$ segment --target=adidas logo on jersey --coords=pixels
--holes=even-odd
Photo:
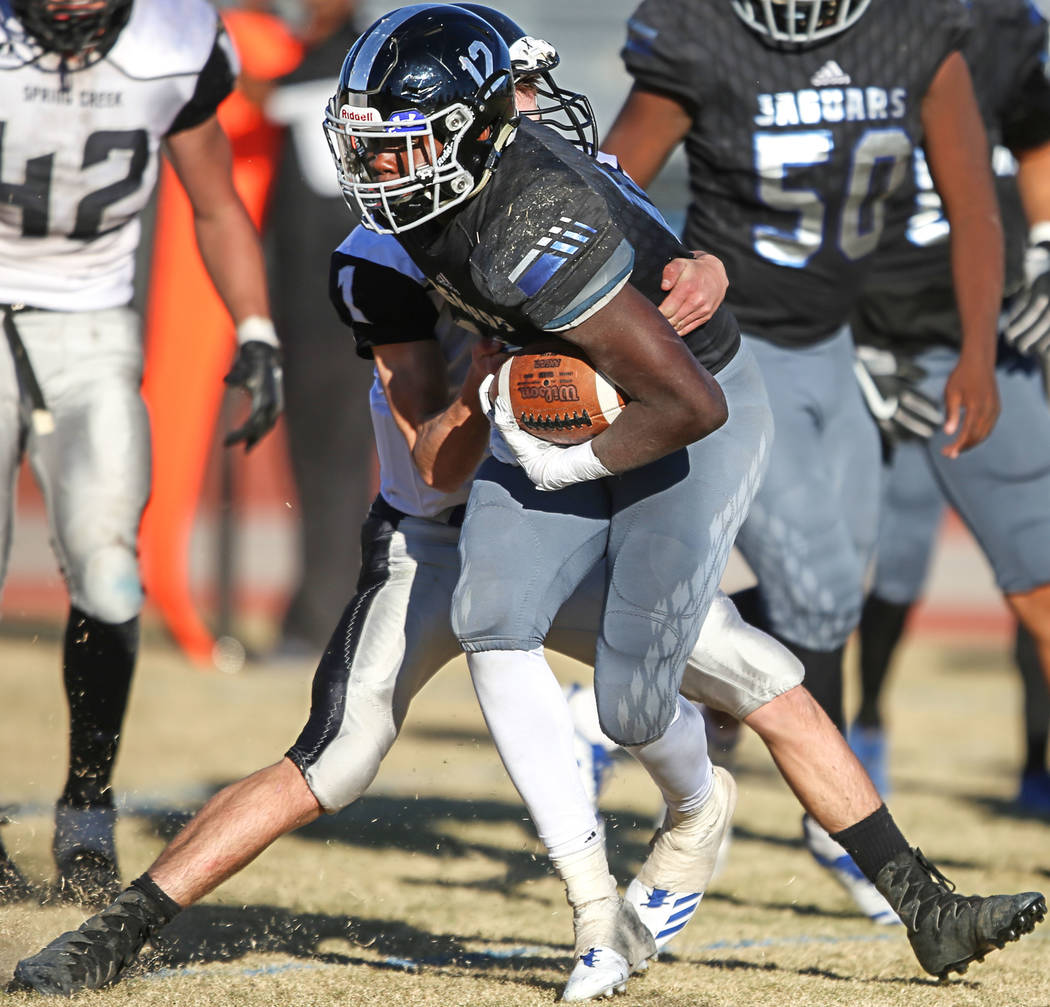
[[[812,76],[811,82],[814,87],[821,87],[841,85],[847,85],[851,83],[850,77],[835,60],[829,60]]]

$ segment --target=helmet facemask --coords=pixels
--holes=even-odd
[[[871,0],[730,0],[734,11],[750,28],[770,41],[783,45],[796,46],[812,44],[845,31],[861,17]]]
[[[129,18],[132,0],[13,0],[12,7],[19,20],[30,36],[46,51],[66,58],[75,57],[81,67],[100,60],[112,46]]]
[[[334,97],[327,110],[324,126],[346,202],[361,213],[364,225],[379,233],[401,233],[425,223],[469,198],[483,185],[514,130],[516,120],[505,126],[491,144],[483,129],[475,129],[476,114],[464,103],[455,103],[428,116],[413,108],[384,119],[371,107],[347,103],[336,109]],[[395,156],[401,177],[380,182],[374,160],[382,154]],[[491,148],[477,178],[474,170],[483,146]],[[490,91],[494,85],[491,81],[479,89],[479,95]]]
[[[536,96],[536,108],[522,113],[561,132],[585,153],[593,156],[597,149],[596,120],[589,100],[584,94],[563,89],[554,80],[550,71],[559,65],[560,57],[552,45],[544,40],[525,35],[513,42],[509,47],[517,87],[529,89]]]

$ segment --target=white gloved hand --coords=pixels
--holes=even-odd
[[[568,446],[556,445],[540,439],[520,429],[511,411],[501,398],[497,398],[493,410],[494,427],[535,486],[542,491],[553,491],[581,482],[613,475],[595,455],[590,442]]]
[[[858,346],[855,351],[854,372],[867,406],[882,431],[892,442],[913,438],[929,439],[943,426],[945,418],[943,406],[922,392],[917,386],[925,374],[924,370],[906,357],[889,351],[868,346]]]

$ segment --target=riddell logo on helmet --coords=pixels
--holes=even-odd
[[[344,121],[360,123],[376,123],[382,121],[382,117],[377,110],[370,108],[361,108],[349,106],[344,104],[340,110],[340,119]]]

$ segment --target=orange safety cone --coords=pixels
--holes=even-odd
[[[234,346],[233,324],[211,282],[196,249],[190,204],[171,166],[162,166],[145,322],[145,364],[143,392],[151,418],[153,462],[152,493],[142,520],[139,543],[143,581],[150,604],[156,607],[178,645],[189,658],[202,666],[213,667],[215,641],[192,599],[189,564],[190,537],[224,391],[222,379],[231,364]],[[265,121],[260,109],[237,90],[219,108],[219,121],[232,142],[234,184],[257,227],[261,227],[281,144],[281,130]],[[242,77],[264,82],[292,71],[301,58],[302,48],[280,19],[259,12],[228,10],[221,15],[242,59]]]

